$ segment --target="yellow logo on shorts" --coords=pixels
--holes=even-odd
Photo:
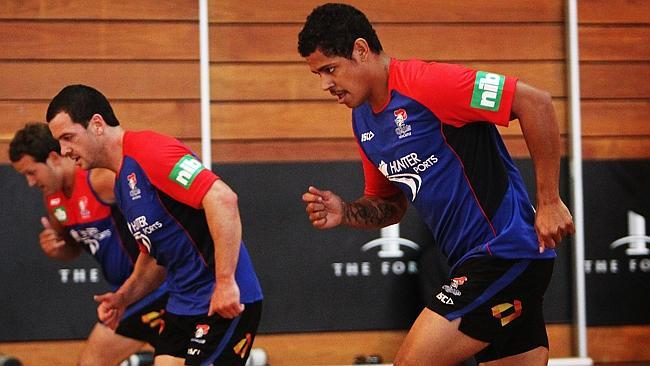
[[[163,331],[165,326],[165,322],[162,316],[166,310],[162,309],[159,311],[152,311],[141,316],[141,320],[144,324],[148,324],[151,329],[158,327],[158,332],[160,335]]]
[[[520,316],[522,312],[522,308],[521,301],[517,300],[514,300],[514,304],[508,303],[503,303],[495,306],[491,308],[493,316],[501,321],[501,326],[504,326]],[[505,312],[514,307],[514,312],[508,315],[504,316],[504,312]]]
[[[242,338],[233,348],[234,353],[239,356],[243,359],[245,356],[251,344],[251,335],[250,333],[246,333],[245,338]]]

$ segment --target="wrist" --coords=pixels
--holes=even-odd
[[[235,282],[235,278],[234,274],[218,274],[216,277],[216,281],[221,283],[234,282]]]
[[[349,220],[347,219],[351,216],[349,214],[350,212],[350,205],[344,201],[342,199],[341,202],[341,214],[340,223],[338,224],[349,225]]]
[[[132,302],[131,299],[130,293],[129,293],[121,288],[118,291],[114,293],[114,301],[116,305],[126,307]]]
[[[552,205],[556,204],[561,201],[559,194],[542,194],[538,193],[537,196],[537,205],[540,206],[548,205]]]

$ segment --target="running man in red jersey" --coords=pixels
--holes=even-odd
[[[346,4],[326,4],[313,10],[298,37],[298,50],[312,72],[320,77],[322,88],[352,110],[352,125],[359,148],[365,176],[364,196],[352,202],[346,202],[332,192],[312,187],[303,195],[308,215],[314,227],[324,229],[345,225],[357,228],[380,228],[401,221],[409,201],[417,209],[451,266],[450,279],[432,294],[428,304],[412,326],[396,357],[395,365],[455,365],[472,356],[482,363],[498,365],[546,365],[548,358],[548,342],[542,310],[543,296],[551,277],[556,247],[564,235],[574,232],[571,215],[559,196],[559,131],[550,95],[514,78],[487,71],[478,71],[455,65],[414,60],[402,62],[387,55],[369,21],[362,12]],[[535,166],[537,194],[537,209],[531,205],[522,179],[507,151],[495,125],[507,126],[514,118],[518,118]]]

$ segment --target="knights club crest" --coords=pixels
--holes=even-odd
[[[411,135],[411,126],[405,123],[408,117],[406,110],[401,108],[394,111],[393,113],[395,117],[394,121],[396,125],[395,132],[398,136],[399,140],[400,139],[407,137]]]
[[[141,191],[137,186],[137,178],[135,173],[130,173],[132,174],[127,175],[127,180],[130,190],[129,194],[132,200],[135,200],[141,198]]]

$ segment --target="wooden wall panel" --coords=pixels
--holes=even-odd
[[[645,98],[650,98],[650,68],[650,62],[638,63],[616,62],[608,63],[582,63],[580,69],[581,96],[586,99],[593,98],[601,99],[606,98],[632,99]]]
[[[212,126],[215,139],[235,139],[242,140],[255,139],[348,138],[353,136],[350,119],[351,114],[350,110],[332,102],[297,102],[287,103],[265,102],[241,104],[233,103],[224,103],[212,106],[212,112],[215,116]]]
[[[604,137],[611,136],[650,136],[650,100],[641,100],[587,100],[582,102],[583,135]]]
[[[392,23],[390,24],[378,24],[375,28],[384,48],[391,56],[403,59],[416,58],[430,60],[563,60],[563,26],[559,24],[461,24],[410,24]],[[211,38],[211,59],[218,62],[303,62],[297,51],[297,36],[302,26],[298,24],[235,24],[216,24],[210,28]],[[406,37],[409,41],[403,42]]]
[[[589,0],[587,1],[578,1],[578,20],[580,24],[590,24],[594,23],[609,24],[650,24],[650,3],[645,0]]]
[[[582,151],[584,159],[599,160],[634,159],[646,159],[650,158],[650,136],[640,136],[628,137],[609,136],[605,137],[597,137],[593,138],[587,137],[583,139]]]
[[[581,84],[583,123],[583,156],[588,159],[623,159],[650,158],[650,88],[647,82],[650,77],[650,2],[634,0],[592,0],[579,2],[579,26],[581,66]]]
[[[561,22],[563,14],[562,0],[529,1],[523,0],[496,2],[491,0],[459,1],[451,0],[437,0],[434,5],[428,0],[414,0],[406,2],[398,0],[388,0],[378,3],[372,0],[351,0],[346,2],[362,10],[372,22],[381,23],[385,22],[402,23],[420,22],[439,23],[455,22],[459,23],[482,22]],[[230,1],[211,1],[210,8],[210,18],[212,22],[235,23],[282,23],[286,22],[297,23],[302,23],[313,8],[326,2],[315,0],[307,0],[298,2],[290,0],[275,0],[271,2],[263,0]]]
[[[650,60],[650,27],[644,26],[618,26],[584,25],[580,27],[579,40],[580,60],[585,61],[646,61]]]
[[[66,84],[80,82],[95,86],[117,103],[127,103],[121,114],[148,117],[123,119],[136,127],[157,125],[162,120],[170,120],[156,128],[184,139],[195,139],[196,127],[188,127],[198,120],[198,82],[196,2],[150,1],[135,2],[103,0],[90,3],[86,0],[59,2],[28,0],[4,2],[0,7],[0,37],[7,41],[0,53],[0,103],[44,103]],[[229,140],[264,139],[272,146],[268,131],[277,141],[306,139],[307,146],[315,139],[349,139],[348,111],[335,106],[327,108],[329,96],[319,89],[318,79],[309,73],[295,50],[296,36],[307,13],[321,2],[309,1],[298,4],[284,0],[270,4],[258,0],[211,2],[212,93],[214,102],[221,103],[223,108],[213,108],[214,141]],[[460,63],[473,67],[519,76],[523,81],[550,91],[556,99],[556,106],[563,106],[565,95],[565,80],[562,1],[558,0],[496,4],[490,1],[473,2],[470,7],[462,2],[446,0],[435,7],[391,1],[379,7],[371,1],[351,2],[364,10],[374,22],[387,51],[398,58],[414,57]],[[609,152],[628,145],[638,146],[638,140],[620,139],[620,135],[641,137],[645,132],[643,121],[647,108],[650,47],[648,43],[647,2],[616,0],[609,2],[599,1],[581,2],[582,91],[585,102],[600,100],[584,110],[583,133],[587,136],[599,136],[587,153],[601,156],[596,151],[611,136],[613,146],[604,150]],[[26,119],[18,112],[16,120],[0,126],[0,138],[5,139]],[[589,119],[599,116],[621,120],[611,129],[612,122],[601,117],[593,124]],[[620,101],[638,103],[631,110],[620,108]],[[506,135],[520,136],[520,129],[501,130]],[[405,34],[431,35],[403,41]],[[329,123],[308,123],[327,115]],[[562,123],[566,123],[563,110],[559,110]],[[308,102],[316,102],[320,108],[314,109]],[[597,104],[599,111],[589,114]],[[644,156],[643,149],[633,148]]]
[[[4,40],[4,47],[0,51],[0,59],[13,59],[152,60],[198,60],[198,24],[191,22],[120,22],[119,26],[106,22],[84,21],[48,22],[14,21],[0,21],[0,37]],[[394,50],[391,55],[398,58],[420,58],[428,60],[536,60],[541,59],[561,60],[563,56],[562,25],[526,25],[459,25],[417,24],[413,25],[385,24],[376,27],[385,49]],[[297,51],[297,36],[301,25],[260,25],[224,24],[211,26],[211,61],[219,62],[303,62]],[[411,42],[403,43],[404,34],[416,36]],[[473,47],[458,47],[459,44],[473,44]],[[510,40],[504,45],[503,38]],[[254,47],[249,43],[254,40]]]
[[[302,162],[359,161],[358,144],[351,138],[323,139],[275,140],[227,140],[219,141],[213,144],[212,156],[215,163],[253,163],[268,162]],[[200,151],[198,140],[195,144],[189,143],[195,151]]]
[[[28,19],[32,20],[51,19],[78,19],[145,20],[165,20],[198,19],[198,1],[194,0],[71,0],[64,1],[47,0],[3,0],[0,4],[0,19]]]
[[[138,130],[149,129],[154,126],[157,131],[180,138],[200,138],[200,106],[198,101],[185,101],[181,100],[171,101],[132,101],[116,100],[112,105],[115,113],[120,121],[126,128]],[[45,122],[45,114],[49,101],[41,100],[34,101],[0,101],[0,114],[5,125],[0,131],[0,140],[12,138],[14,132],[23,126],[27,122]]]
[[[95,61],[68,61],[64,62],[48,61],[0,61],[0,101],[7,100],[15,101],[40,99],[48,101],[66,85],[80,83],[90,85],[100,90],[111,100],[127,99],[148,100],[169,100],[198,99],[200,94],[199,89],[199,63],[191,61],[161,62],[143,62],[115,61],[111,62]]]
[[[199,52],[198,24],[194,22],[148,22],[126,21],[115,23],[100,21],[66,21],[56,22],[12,21],[0,21],[0,37],[4,46],[0,48],[0,59],[21,60],[21,59],[68,60],[197,60]]]

